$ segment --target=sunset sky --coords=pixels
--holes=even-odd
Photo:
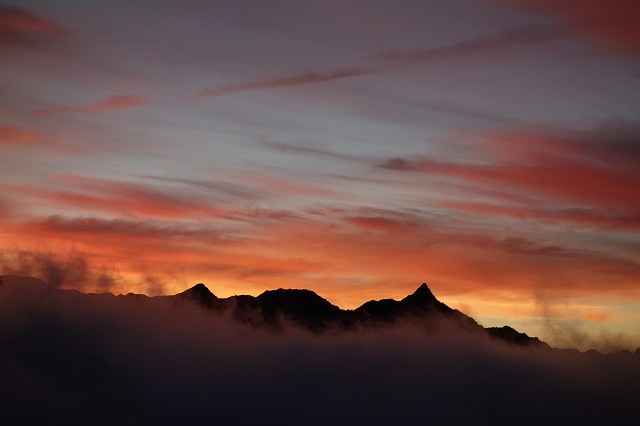
[[[62,288],[120,293],[173,294],[202,281],[217,295],[252,294],[279,287],[311,289],[342,308],[355,308],[369,299],[402,298],[426,281],[438,299],[470,315],[486,326],[509,325],[560,346],[582,346],[611,341],[633,348],[640,345],[640,4],[637,0],[390,0],[152,1],[23,0],[0,4],[0,272],[39,276]]]

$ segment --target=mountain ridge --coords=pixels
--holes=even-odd
[[[236,321],[255,327],[265,327],[277,330],[288,324],[292,324],[315,333],[322,333],[331,329],[349,331],[390,327],[400,323],[409,323],[418,325],[428,330],[434,330],[445,327],[453,327],[467,331],[478,331],[486,334],[489,338],[524,347],[532,346],[549,347],[549,345],[536,337],[531,337],[508,326],[486,328],[477,323],[473,318],[439,301],[426,283],[422,283],[415,291],[398,301],[393,299],[370,300],[355,309],[342,309],[323,298],[313,291],[305,289],[283,289],[267,290],[257,296],[237,295],[224,298],[217,297],[204,283],[199,283],[184,291],[170,296],[148,296],[131,293],[114,297],[119,298],[142,300],[159,298],[172,300],[176,303],[190,303],[216,314],[228,314]],[[69,291],[53,287],[36,278],[4,275],[0,277],[0,288],[5,283],[16,285],[26,285],[40,292],[65,292]],[[85,294],[73,290],[76,296],[100,296],[109,297],[110,293]]]

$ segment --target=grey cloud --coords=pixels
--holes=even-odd
[[[90,266],[84,253],[76,249],[55,253],[50,250],[21,250],[1,249],[0,254],[0,274],[7,274],[39,277],[53,287],[62,288],[90,288],[95,291],[109,291],[120,278],[117,273],[104,267],[96,270]]]
[[[548,25],[527,25],[513,28],[493,34],[463,41],[445,46],[425,49],[405,50],[392,50],[374,55],[372,59],[388,62],[404,63],[408,64],[425,63],[431,61],[448,59],[520,46],[533,45],[553,42],[565,38],[570,34],[567,30]]]

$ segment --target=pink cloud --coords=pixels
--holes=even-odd
[[[251,81],[235,84],[224,85],[208,87],[200,91],[195,98],[203,98],[227,95],[241,92],[259,90],[267,90],[298,86],[304,85],[317,84],[334,80],[370,74],[375,71],[363,68],[351,68],[327,73],[311,72],[290,76],[284,76],[261,80]]]
[[[392,158],[381,164],[382,168],[404,172],[416,172],[434,176],[440,176],[467,183],[470,192],[477,188],[481,192],[488,188],[514,195],[522,194],[557,205],[561,203],[569,203],[576,207],[623,212],[622,216],[640,211],[640,173],[637,165],[638,155],[628,143],[615,143],[605,140],[591,141],[589,135],[574,135],[579,139],[550,137],[543,135],[515,134],[483,135],[479,141],[488,157],[487,161],[470,163],[433,161],[425,158]],[[626,158],[616,161],[623,153]]]
[[[92,104],[79,106],[66,106],[49,109],[42,109],[35,112],[38,115],[51,115],[69,113],[91,113],[145,106],[154,102],[150,99],[133,95],[116,95],[100,100]]]
[[[64,28],[50,21],[35,15],[21,8],[13,6],[0,6],[0,43],[18,43],[29,42],[34,36],[38,36],[50,38],[64,35],[68,32]]]
[[[457,202],[450,201],[437,203],[444,208],[461,211],[468,213],[480,214],[484,216],[505,217],[537,221],[545,223],[554,223],[573,224],[578,226],[607,229],[626,229],[631,230],[640,229],[640,211],[629,211],[586,209],[582,208],[556,209],[551,208],[545,209],[522,206],[507,205],[477,202]]]
[[[236,181],[241,183],[249,187],[257,187],[262,192],[268,191],[273,197],[288,196],[297,196],[343,198],[343,194],[336,190],[312,183],[307,183],[297,180],[253,173],[248,172],[236,177]]]
[[[51,207],[66,209],[76,209],[80,208],[88,212],[97,212],[127,216],[136,215],[160,218],[178,218],[203,216],[218,217],[231,217],[232,213],[228,211],[219,209],[207,200],[145,185],[110,180],[86,178],[79,176],[67,176],[63,177],[65,189],[60,191],[55,187],[37,187],[33,186],[0,184],[0,188],[5,190],[51,202]]]
[[[45,139],[40,133],[23,128],[10,125],[0,125],[0,146],[7,145],[28,145],[39,144]]]

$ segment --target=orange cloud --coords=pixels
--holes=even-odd
[[[165,291],[179,291],[188,283],[205,281],[218,294],[257,293],[267,288],[311,288],[344,307],[354,307],[371,298],[400,297],[415,287],[416,281],[428,280],[435,288],[452,295],[471,292],[479,302],[485,294],[531,295],[543,288],[545,297],[561,297],[570,291],[575,295],[597,295],[606,290],[635,298],[640,265],[613,255],[563,246],[505,230],[491,234],[480,230],[463,230],[456,219],[427,217],[401,212],[354,209],[334,210],[283,215],[265,225],[264,218],[245,215],[246,225],[238,227],[238,223],[158,220],[110,219],[95,217],[68,218],[56,216],[0,226],[0,237],[20,247],[33,248],[45,241],[52,250],[71,246],[88,253],[87,259],[96,267],[114,268],[125,276],[136,276],[147,270],[170,279]],[[137,291],[128,284],[122,291]]]
[[[51,115],[69,113],[91,113],[145,106],[154,102],[150,99],[133,95],[116,95],[100,100],[92,104],[80,106],[70,106],[58,107],[51,109],[42,109],[35,112],[38,115]]]
[[[249,91],[278,89],[282,88],[321,83],[344,78],[366,75],[374,72],[373,70],[362,68],[351,68],[327,73],[311,72],[290,76],[277,77],[264,80],[251,81],[235,84],[214,86],[203,89],[196,95],[196,98],[202,98],[220,96]]]

